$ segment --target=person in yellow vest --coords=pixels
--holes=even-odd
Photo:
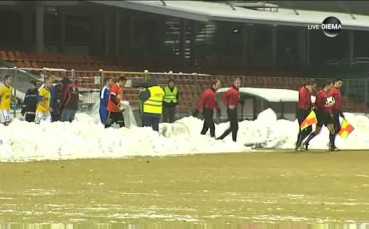
[[[155,76],[151,76],[151,77],[147,83],[147,88],[143,91],[140,94],[140,100],[142,100],[143,104],[143,126],[150,126],[155,131],[159,131],[159,122],[162,114],[163,106],[164,91],[158,84],[157,78]]]
[[[177,87],[176,88],[175,83],[173,79],[170,79],[167,86],[165,87],[164,88],[164,93],[165,93],[163,101],[163,122],[167,122],[172,123],[175,121],[176,107],[178,105],[179,97],[179,91]]]
[[[44,80],[44,86],[39,92],[39,102],[37,106],[36,112],[35,123],[38,124],[42,121],[52,122],[51,121],[51,116],[50,112],[52,112],[52,108],[50,107],[51,95],[50,89],[51,89],[52,84],[52,80],[48,77],[47,76]]]
[[[11,121],[10,117],[11,103],[12,101],[16,103],[16,98],[12,95],[14,95],[14,91],[13,87],[11,87],[12,82],[12,78],[9,74],[4,77],[4,84],[0,89],[0,95],[1,99],[0,106],[0,122],[7,126]]]

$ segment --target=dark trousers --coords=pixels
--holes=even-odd
[[[333,111],[332,120],[334,126],[335,132],[336,133],[332,134],[330,132],[329,136],[330,144],[331,147],[336,148],[335,144],[335,140],[336,136],[339,132],[341,130],[340,117],[340,112],[335,110]]]
[[[50,113],[51,115],[52,122],[60,121],[61,117],[60,113],[58,111],[54,111]]]
[[[67,121],[72,122],[74,120],[75,116],[76,110],[68,109],[63,109],[63,110],[61,114],[61,121],[65,122]]]
[[[301,125],[306,118],[309,114],[312,111],[308,110],[298,109],[297,112],[297,117],[299,125],[299,130],[296,145],[296,147],[299,147],[302,143],[302,142],[312,131],[312,126],[310,126],[301,131]]]
[[[238,125],[238,121],[237,108],[233,110],[227,108],[227,113],[228,119],[230,122],[230,127],[217,139],[223,139],[227,136],[232,132],[232,138],[235,143],[237,140]]]
[[[53,101],[52,103],[52,107],[53,111],[51,112],[50,113],[52,122],[61,121],[61,114],[62,110],[60,110],[60,105],[57,101]]]
[[[204,108],[202,113],[204,120],[203,128],[202,129],[201,134],[204,135],[206,134],[209,128],[210,128],[210,135],[211,137],[215,137],[215,127],[213,117],[213,113],[214,113],[213,109],[208,109]]]
[[[25,116],[25,120],[28,122],[34,122],[35,120],[35,114],[26,114]]]
[[[336,134],[337,133],[341,130],[340,118],[339,120],[340,115],[338,114],[341,114],[337,111],[333,111],[333,122]]]
[[[145,116],[143,116],[143,126],[148,127],[152,127],[153,130],[158,132],[159,130],[160,115],[159,117]]]
[[[109,112],[108,115],[107,122],[105,124],[105,128],[107,128],[111,127],[114,123],[118,124],[120,128],[125,126],[123,114],[122,112]]]
[[[173,123],[175,120],[176,108],[175,106],[173,107],[163,107],[163,122]]]

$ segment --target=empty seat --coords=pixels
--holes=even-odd
[[[8,56],[7,55],[6,51],[0,51],[0,58],[3,60],[9,60]]]
[[[37,53],[39,52],[35,53],[34,52],[35,58],[38,62],[43,62],[44,60],[44,55],[41,53]]]
[[[42,59],[46,62],[50,62],[55,60],[55,58],[53,58],[53,57],[50,53],[46,52],[42,54]]]
[[[34,52],[29,52],[28,54],[30,62],[31,61],[35,61],[37,58],[36,53]]]
[[[32,67],[29,61],[28,60],[24,60],[24,64],[26,68],[32,68]]]
[[[15,55],[13,51],[7,51],[8,60],[15,61],[16,59]]]
[[[30,63],[33,69],[34,68],[40,68],[37,62],[33,61],[30,62]]]
[[[15,62],[17,67],[20,68],[24,68],[25,67],[25,63],[24,65],[23,61],[19,60]]]
[[[23,60],[27,58],[24,58],[24,55],[23,57],[22,52],[18,51],[14,51],[14,55],[17,60]]]

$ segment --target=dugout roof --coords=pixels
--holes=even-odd
[[[341,21],[343,29],[362,30],[369,30],[369,16],[361,15],[353,15],[345,13],[302,10],[297,10],[297,12],[291,9],[278,8],[277,12],[254,10],[235,6],[231,7],[231,6],[221,2],[184,1],[165,1],[165,5],[159,0],[152,0],[150,1],[88,1],[90,2],[123,8],[170,16],[183,18],[200,21],[223,21],[247,23],[298,26],[305,26],[313,24],[321,24],[324,19],[330,16],[335,16]]]

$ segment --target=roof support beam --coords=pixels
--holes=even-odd
[[[135,2],[121,1],[88,1],[91,2],[107,5],[115,7],[125,8],[128,9],[142,11],[150,13],[158,14],[175,17],[179,18],[183,18],[192,20],[203,21],[209,21],[208,16],[200,13],[192,12],[188,12],[181,10],[170,8],[168,8],[168,6],[160,8],[161,7],[155,7],[148,5],[140,4]]]
[[[348,33],[348,54],[349,66],[352,67],[354,62],[354,32],[353,30],[349,30]]]

